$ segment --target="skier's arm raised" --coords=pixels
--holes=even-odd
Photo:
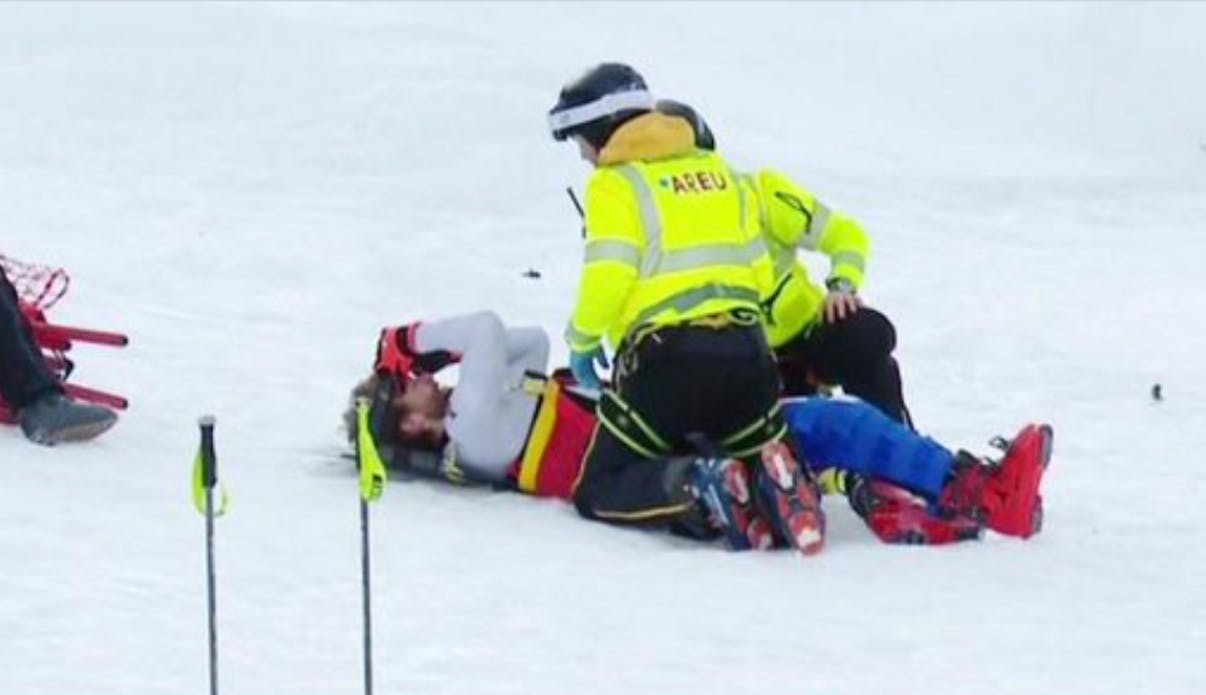
[[[548,338],[540,328],[507,328],[494,312],[484,311],[422,324],[414,332],[414,347],[421,352],[445,351],[460,356],[460,376],[451,396],[445,426],[459,464],[501,480],[522,449],[536,400],[521,389],[524,372],[543,372],[548,364]]]

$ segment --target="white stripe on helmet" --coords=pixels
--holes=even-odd
[[[549,114],[549,123],[551,131],[554,135],[567,129],[580,125],[626,110],[645,109],[652,110],[656,101],[648,90],[631,90],[606,95],[594,101],[555,112]]]

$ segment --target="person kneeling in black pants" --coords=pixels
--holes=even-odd
[[[563,87],[548,119],[554,140],[575,142],[580,156],[592,165],[584,209],[584,258],[576,307],[566,331],[572,373],[580,386],[602,392],[596,425],[573,496],[577,509],[586,518],[622,525],[666,526],[699,538],[722,534],[731,549],[769,548],[781,543],[813,555],[823,547],[824,523],[816,488],[784,441],[787,428],[778,406],[779,381],[767,340],[760,305],[774,283],[772,261],[760,237],[755,190],[737,177],[721,155],[696,149],[694,131],[686,120],[653,111],[654,100],[642,76],[628,65],[604,62]],[[617,348],[613,385],[605,389],[595,367],[608,363],[605,340]]]
[[[822,385],[841,385],[844,391],[874,405],[894,420],[912,428],[912,421],[904,400],[899,366],[892,354],[896,344],[896,333],[893,324],[879,311],[857,305],[852,313],[832,321],[825,319],[775,349],[786,396],[814,395]]]

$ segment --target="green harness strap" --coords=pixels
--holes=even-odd
[[[600,421],[611,433],[632,449],[647,458],[657,458],[672,455],[674,451],[671,445],[661,436],[627,403],[612,391],[608,390],[602,394],[597,410]],[[765,414],[721,440],[718,445],[728,456],[743,458],[756,454],[766,443],[780,439],[787,434],[787,425],[779,405],[777,401]]]

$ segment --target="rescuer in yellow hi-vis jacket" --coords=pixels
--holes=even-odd
[[[840,385],[845,392],[867,401],[897,421],[912,426],[904,400],[899,367],[892,354],[896,340],[894,325],[881,312],[863,306],[857,292],[862,285],[871,242],[858,221],[825,205],[809,191],[775,170],[765,169],[745,178],[755,191],[762,230],[775,267],[775,283],[764,304],[769,341],[775,351],[784,384],[784,396],[812,395],[821,386]],[[716,138],[702,117],[688,105],[672,100],[661,100],[656,107],[659,112],[682,117],[692,125],[699,149],[714,151]],[[814,283],[796,254],[799,248],[827,255],[831,264],[824,288]]]
[[[697,538],[723,535],[731,549],[765,548],[787,544],[809,554],[822,549],[824,525],[817,488],[803,473],[783,439],[786,429],[777,402],[781,387],[766,335],[762,304],[773,288],[773,264],[762,235],[755,191],[714,152],[696,148],[693,127],[682,118],[659,113],[642,77],[627,65],[606,62],[564,87],[548,118],[556,140],[572,139],[595,169],[586,190],[584,262],[577,305],[566,333],[571,350],[571,368],[580,385],[601,387],[594,365],[607,366],[604,341],[616,349],[612,383],[602,391],[597,412],[599,418],[574,495],[575,505],[584,517],[618,524],[664,525]]]

